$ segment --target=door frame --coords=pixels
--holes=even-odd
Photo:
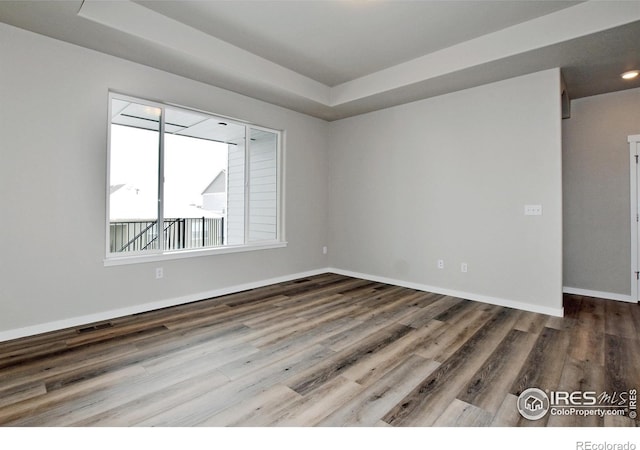
[[[630,220],[631,224],[630,228],[631,242],[631,300],[635,302],[639,302],[640,269],[638,265],[640,249],[639,245],[640,221],[640,212],[638,202],[640,196],[638,190],[640,189],[639,178],[639,169],[640,165],[638,162],[640,155],[640,134],[628,136],[629,147],[630,151]]]

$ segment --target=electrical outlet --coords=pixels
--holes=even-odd
[[[155,275],[156,279],[160,279],[163,278],[163,268],[161,267],[155,269]]]
[[[328,253],[328,249],[327,246],[323,246],[322,249],[322,253],[326,255]]]
[[[440,259],[438,260],[437,261],[437,265],[438,269],[444,269],[444,260]]]
[[[468,267],[467,263],[461,263],[461,272],[465,273],[468,272]]]

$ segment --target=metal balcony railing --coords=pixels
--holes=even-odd
[[[210,218],[203,217],[199,218],[164,218],[163,241],[165,251],[183,249],[190,249],[220,246],[224,245],[224,218]],[[111,253],[129,252],[159,249],[158,220],[148,220],[146,221],[116,221],[110,222],[110,249]]]

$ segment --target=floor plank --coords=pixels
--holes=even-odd
[[[494,416],[490,426],[495,427],[513,427],[518,425],[522,417],[520,415],[517,409],[517,396],[508,393],[504,398],[497,412]]]
[[[549,328],[545,328],[538,337],[534,346],[512,386],[510,392],[516,396],[526,389],[534,387],[544,390],[552,390],[557,389],[561,375],[569,345],[569,333]]]
[[[291,402],[282,401],[272,415],[272,419],[266,422],[265,425],[270,426],[314,426],[331,414],[337,409],[349,401],[363,390],[363,386],[348,379],[342,376],[338,376],[306,396],[299,396]]]
[[[173,377],[165,384],[161,382],[157,384],[146,381],[143,387],[133,391],[127,390],[126,395],[122,400],[114,402],[111,395],[99,409],[81,415],[67,424],[75,426],[131,426],[139,424],[149,419],[166,413],[190,400],[220,388],[229,382],[228,378],[216,370],[198,373],[195,369],[189,377],[177,382]],[[65,422],[70,420],[66,417]]]
[[[413,329],[401,324],[392,324],[367,338],[333,355],[319,365],[315,365],[306,371],[299,374],[288,381],[288,385],[295,391],[303,395],[307,394],[329,380],[342,373],[359,362],[364,358],[384,348],[412,331]]]
[[[535,342],[536,336],[513,328],[507,335],[466,385],[460,392],[457,398],[466,403],[471,404],[495,414],[502,404],[504,398],[509,391],[509,386],[513,383],[533,346]]]
[[[626,338],[635,339],[638,335],[640,330],[637,330],[631,310],[632,308],[637,309],[639,304],[634,304],[623,302],[608,301],[603,303],[606,311],[605,326],[605,332],[608,334]],[[599,301],[594,299],[593,301]]]
[[[589,361],[602,366],[604,363],[604,344],[605,322],[605,304],[607,303],[600,300],[589,298],[582,299],[580,310],[575,313],[576,321],[571,330],[570,356],[581,361]]]
[[[379,379],[390,370],[401,363],[407,358],[421,349],[427,347],[446,330],[446,323],[434,320],[425,326],[410,332],[381,350],[374,353],[370,356],[359,361],[343,373],[344,376],[355,381],[361,385],[366,386]]]
[[[349,402],[338,409],[319,424],[321,426],[373,426],[379,423],[381,418],[400,401],[413,390],[418,383],[439,367],[439,363],[425,359],[413,354],[383,377],[372,384]]]
[[[426,378],[381,419],[394,426],[429,426],[433,424],[440,414],[453,400],[459,391],[468,381],[468,377],[475,373],[498,343],[502,340],[512,327],[517,317],[516,311],[503,308],[494,315],[449,358],[432,374]]]
[[[434,426],[444,426],[451,427],[455,426],[470,427],[488,426],[491,422],[494,415],[480,408],[465,402],[458,399],[455,399],[438,418],[434,423]]]
[[[301,397],[301,396],[287,387],[282,385],[274,385],[243,402],[239,402],[211,416],[196,425],[201,426],[252,426],[256,427],[265,426],[272,421],[271,416],[278,406],[289,401],[295,400]]]

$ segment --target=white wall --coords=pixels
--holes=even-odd
[[[443,292],[453,292],[472,299],[482,299],[543,312],[560,313],[562,306],[562,215],[560,77],[558,69],[554,69],[330,123],[329,263],[338,269],[384,278]],[[524,204],[542,204],[544,215],[524,217]],[[445,259],[445,269],[436,269],[436,260]],[[464,262],[468,264],[468,273],[461,273],[459,265]]]
[[[225,231],[225,243],[232,245],[240,245],[245,243],[245,149],[243,140],[238,140],[237,145],[228,145],[227,194],[227,201]]]
[[[277,235],[277,134],[258,130],[252,130],[249,154],[249,219],[248,242],[275,240]]]
[[[564,242],[564,283],[566,287],[598,292],[598,296],[630,295],[631,273],[629,152],[628,135],[640,134],[640,88],[589,97],[572,101],[571,118],[563,121]]]
[[[323,121],[177,76],[0,24],[0,204],[3,212],[0,225],[0,336],[8,337],[17,329],[37,330],[40,325],[171,299],[188,297],[200,293],[326,267],[328,263],[320,248],[326,244],[327,190],[327,124]],[[161,263],[107,267],[103,265],[105,242],[105,187],[107,119],[107,95],[109,89],[145,98],[168,101],[246,120],[271,128],[287,130],[286,155],[286,248],[168,261]],[[158,266],[164,267],[164,278],[156,281],[153,269]]]

